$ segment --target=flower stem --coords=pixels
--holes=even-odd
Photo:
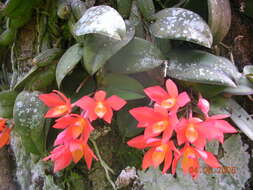
[[[109,183],[110,183],[114,190],[118,189],[116,187],[116,186],[112,180],[109,174],[110,171],[112,174],[116,174],[114,172],[106,163],[102,158],[100,154],[99,150],[95,141],[91,139],[90,140],[92,143],[95,149],[95,151],[99,159],[101,165],[105,171],[106,177]]]

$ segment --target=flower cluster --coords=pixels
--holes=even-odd
[[[191,101],[186,92],[179,93],[177,87],[173,81],[169,79],[166,82],[166,91],[159,86],[155,86],[144,89],[145,94],[154,102],[154,107],[141,107],[135,108],[129,111],[132,116],[138,121],[138,127],[144,128],[144,134],[136,137],[127,142],[129,146],[139,149],[148,149],[144,156],[141,168],[146,169],[151,166],[156,168],[163,163],[163,168],[162,172],[165,173],[171,168],[172,173],[175,173],[178,161],[181,160],[181,166],[185,174],[189,173],[193,178],[198,176],[199,170],[199,158],[203,159],[210,167],[216,168],[220,166],[220,164],[212,153],[205,151],[205,146],[207,141],[216,139],[223,143],[224,133],[236,133],[236,131],[228,122],[224,120],[229,115],[219,115],[209,116],[209,102],[200,96],[198,103],[198,107],[202,112],[204,117],[203,121],[201,118],[192,116],[192,112],[190,109],[188,118],[183,117],[179,118],[179,112]],[[175,132],[177,143],[182,149],[177,149],[172,138],[173,132]]]
[[[42,101],[50,108],[46,114],[45,113],[45,118],[57,118],[53,127],[57,129],[62,129],[63,131],[59,133],[54,143],[55,147],[49,156],[43,159],[47,160],[51,159],[54,163],[54,173],[68,166],[72,162],[77,163],[83,156],[85,160],[88,168],[90,169],[92,162],[93,158],[97,160],[96,156],[91,149],[88,144],[88,140],[93,129],[94,129],[90,123],[98,118],[102,119],[108,123],[111,123],[112,118],[113,114],[113,110],[118,110],[122,108],[126,103],[125,101],[117,96],[112,96],[106,99],[106,93],[102,90],[95,93],[94,98],[88,96],[84,96],[76,102],[71,104],[71,101],[65,95],[58,91],[54,90],[52,93],[46,94],[41,94],[39,97],[41,101]],[[82,111],[81,114],[75,114],[71,112],[74,106],[80,107]]]
[[[10,136],[11,130],[11,128],[7,127],[6,123],[7,121],[7,119],[1,118],[0,119],[0,148],[1,148],[5,145],[9,143]]]

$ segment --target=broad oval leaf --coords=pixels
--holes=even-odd
[[[105,90],[108,94],[108,96],[115,95],[116,95],[126,100],[131,100],[143,98],[145,97],[142,84],[137,81],[137,80],[126,75],[119,74],[115,74],[111,73],[113,74],[108,74],[102,79],[101,84],[101,88]]]
[[[5,118],[12,118],[13,108],[16,97],[18,95],[17,92],[13,91],[4,91],[0,92],[0,117]]]
[[[231,22],[231,11],[230,4],[229,0],[218,0],[220,1],[214,0],[208,0],[208,23],[213,35],[214,43],[217,44],[220,42],[221,42],[228,32],[230,28]]]
[[[225,86],[236,87],[236,84],[239,79],[241,75],[238,71],[234,64],[225,58],[216,56],[206,52],[197,50],[192,50],[186,51],[174,50],[168,54],[169,62],[167,72],[168,76],[181,80],[209,84],[213,84]]]
[[[201,45],[209,48],[212,46],[213,38],[209,27],[203,19],[197,14],[191,11],[185,9],[179,8],[168,8],[162,10],[154,15],[156,21],[150,25],[150,30],[153,35],[159,38],[172,39],[182,40],[187,41]]]
[[[40,101],[38,97],[40,93],[40,92],[36,91],[32,92],[24,91],[17,96],[14,107],[13,112],[13,117],[15,124],[15,129],[21,137],[23,145],[24,145],[27,151],[36,154],[40,154],[44,152],[45,150],[45,143],[46,131],[44,127],[46,120],[45,121],[44,115],[47,109],[47,107]]]
[[[63,55],[59,61],[58,65],[57,63],[56,74],[56,79],[58,86],[59,88],[61,84],[61,83],[64,78],[70,71],[74,69],[74,68],[78,63],[81,60],[82,56],[82,49],[81,44],[77,43],[69,48]]]
[[[135,31],[134,27],[128,22],[127,23],[127,32],[125,36],[120,41],[118,40],[97,34],[90,34],[86,36],[85,37],[83,44],[84,44],[83,49],[83,59],[84,65],[89,74],[93,74],[99,70],[106,62],[106,61],[122,48],[129,43],[130,40],[134,37]]]
[[[126,32],[126,28],[124,20],[116,10],[109,6],[103,5],[99,6],[95,6],[88,9],[75,25],[74,28],[74,34],[78,36],[93,33],[104,35],[113,38],[117,40],[121,40],[123,36],[125,36]]]
[[[125,73],[134,73],[151,70],[152,69],[161,65],[164,59],[164,58],[160,50],[150,42],[140,38],[136,37],[124,47],[115,55],[111,58],[110,58],[108,62],[105,66],[108,70],[112,72]]]

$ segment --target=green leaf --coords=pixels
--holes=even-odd
[[[121,109],[117,114],[117,125],[118,123],[119,131],[120,133],[123,138],[126,137],[131,138],[143,132],[143,128],[138,128],[137,125],[138,122],[133,118],[129,112],[129,110],[134,108],[136,107],[136,103],[132,103],[128,102],[128,104]]]
[[[137,0],[138,7],[143,16],[147,21],[151,21],[152,20],[152,16],[153,16],[155,12],[155,8],[153,0]]]
[[[14,104],[17,94],[17,92],[13,91],[3,91],[1,92],[0,93],[0,118],[12,118],[13,108]]]
[[[220,41],[221,42],[228,32],[230,28],[231,22],[231,11],[230,4],[229,0],[221,0],[218,2],[215,0],[208,0],[208,13],[209,11],[208,19],[208,23],[212,32],[215,45],[216,43],[217,45]]]
[[[94,33],[104,35],[113,38],[117,40],[120,40],[125,36],[126,32],[126,27],[123,19],[117,11],[109,6],[103,5],[99,5],[101,6],[95,6],[88,9],[75,25],[74,30],[75,35],[80,36],[82,35]]]
[[[47,129],[45,129],[46,119],[45,121],[44,114],[46,113],[47,107],[40,101],[38,97],[40,93],[40,92],[36,91],[32,92],[24,91],[17,96],[14,107],[13,112],[13,118],[15,123],[15,127],[14,130],[17,131],[20,136],[21,136],[22,142],[26,149],[26,151],[36,154],[41,154],[45,151],[45,147],[46,135]]]
[[[195,50],[183,51],[179,50],[175,50],[168,53],[169,63],[167,73],[170,77],[186,81],[218,85],[225,86],[236,87],[236,83],[239,79],[241,75],[238,71],[234,64],[225,58],[219,57],[203,51]]]
[[[231,119],[241,131],[245,133],[252,141],[253,139],[253,127],[252,129],[253,124],[253,120],[252,118],[236,101],[232,99],[230,99],[228,106],[228,110],[231,111]]]
[[[69,48],[63,55],[59,61],[59,62],[56,69],[56,80],[59,88],[61,85],[61,83],[64,78],[68,73],[74,69],[74,68],[78,63],[81,60],[82,56],[82,49],[81,44],[77,43]]]
[[[96,72],[105,64],[107,60],[120,50],[122,48],[129,43],[130,39],[131,41],[134,36],[135,32],[133,25],[132,27],[128,21],[127,24],[127,32],[121,41],[97,34],[92,34],[85,36],[83,51],[83,59],[84,65],[87,71],[92,75]]]
[[[119,13],[120,13],[123,18],[128,18],[130,14],[132,4],[132,0],[117,0],[117,9]]]
[[[253,66],[251,65],[246,65],[243,69],[243,73],[248,79],[249,80],[253,83]]]
[[[137,5],[137,2],[136,1],[132,1],[132,5],[130,14],[129,19],[129,20],[135,27],[135,36],[138,37],[143,38],[144,40],[145,36],[145,33],[142,20],[142,17]]]
[[[109,71],[113,72],[124,73],[133,73],[151,70],[152,69],[161,65],[164,59],[160,50],[156,47],[151,42],[135,37],[131,42],[123,48],[115,55],[110,59],[109,60],[107,65],[106,63],[106,67]]]
[[[213,97],[223,92],[223,90],[227,87],[218,85],[203,84],[199,83],[195,83],[192,88],[193,88],[193,90],[197,91],[197,93],[199,92],[200,93],[205,97]]]
[[[84,96],[89,94],[95,91],[96,89],[96,83],[93,77],[88,74],[87,72],[83,71],[83,69],[76,67],[70,75],[66,76],[62,82],[61,88],[64,93],[67,97],[70,97],[73,102],[77,101],[79,99]]]
[[[14,87],[14,90],[22,90],[29,81],[31,81],[32,77],[33,79],[37,72],[38,73],[40,69],[38,66],[33,66],[35,67],[32,67],[28,73],[21,79],[18,81]]]
[[[112,95],[116,95],[126,100],[131,100],[144,98],[143,86],[136,80],[126,75],[118,74],[109,74],[105,75],[101,82],[101,88],[105,90],[108,94],[108,96]]]
[[[187,41],[201,45],[210,48],[212,45],[213,38],[210,30],[208,26],[204,20],[197,14],[191,11],[185,9],[179,8],[169,8],[161,10],[153,16],[157,19],[154,23],[150,25],[150,30],[153,35],[159,38],[172,39],[182,40]]]
[[[244,76],[242,76],[238,82],[238,83],[237,87],[229,87],[225,89],[224,90],[223,92],[233,95],[249,95],[253,94],[253,84]]]
[[[28,81],[27,82],[25,86],[25,89],[32,90],[37,90],[44,91],[48,89],[55,80],[55,76],[56,66],[54,63],[53,65],[49,65],[48,67],[42,69]]]
[[[220,96],[216,96],[211,99],[209,99],[210,103],[210,113],[215,115],[218,114],[225,114],[230,115],[230,114],[228,110],[229,100],[229,98],[226,98],[222,95],[218,95]]]

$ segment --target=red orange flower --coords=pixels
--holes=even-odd
[[[0,119],[0,148],[1,148],[5,145],[9,143],[10,136],[11,130],[11,129],[7,127],[6,123],[7,119],[1,118]]]
[[[237,133],[236,129],[226,121],[223,119],[230,117],[229,115],[224,114],[209,116],[208,114],[210,106],[209,107],[209,102],[205,99],[201,97],[200,98],[198,102],[198,106],[204,114],[205,116],[205,121],[200,124],[204,127],[206,133],[209,135],[208,138],[210,140],[214,139],[218,139],[222,144],[224,140],[224,133]]]
[[[73,140],[68,143],[61,145],[55,148],[54,149],[49,156],[43,159],[45,161],[49,160],[50,158],[54,163],[54,172],[60,171],[61,170],[65,168],[69,165],[70,165],[73,160],[76,164],[83,156],[85,160],[88,168],[90,169],[92,161],[93,158],[97,160],[96,156],[94,154],[87,144],[84,144],[83,141],[79,140]]]
[[[188,119],[182,118],[178,125],[176,129],[177,137],[177,141],[179,145],[181,145],[187,142],[189,142],[193,144],[197,147],[203,149],[206,144],[206,140],[210,134],[206,132],[205,127],[204,127],[201,125],[200,125],[202,121],[201,119],[195,117],[191,117]]]
[[[172,80],[168,79],[166,82],[166,88],[167,92],[162,88],[159,86],[155,86],[144,89],[144,91],[150,99],[154,101],[159,105],[170,111],[177,112],[177,110],[181,107],[185,106],[189,101],[190,103],[190,99],[186,92],[181,92],[183,93],[178,94],[178,89],[174,82]]]
[[[63,141],[67,141],[78,138],[81,134],[84,142],[87,142],[90,134],[92,132],[93,128],[90,123],[87,119],[77,114],[71,114],[64,117],[60,118],[56,120],[56,124],[53,125],[54,128],[61,129],[66,129],[58,135],[56,141],[55,140],[55,145],[61,144],[65,142]]]
[[[196,178],[199,174],[199,167],[200,169],[199,162],[199,158],[203,159],[207,165],[208,165],[213,168],[217,168],[220,167],[220,164],[212,153],[192,147],[188,144],[186,144],[184,148],[180,150],[180,154],[176,153],[175,157],[172,164],[172,171],[173,175],[175,173],[177,164],[180,158],[182,158],[182,168],[184,173],[190,173],[190,175],[194,178]]]
[[[157,138],[151,138],[147,139],[143,136],[139,136],[134,138],[127,143],[129,146],[134,147],[139,149],[143,149],[149,147],[151,148],[145,153],[142,164],[142,167],[144,170],[151,166],[155,168],[157,168],[160,164],[164,162],[163,173],[167,173],[165,172],[170,168],[172,160],[172,151],[178,151],[175,147],[173,141],[168,141],[166,142],[161,139]]]
[[[157,106],[153,109],[154,108],[144,107],[140,107],[132,109],[129,111],[132,116],[139,122],[137,127],[145,127],[145,131],[144,134],[145,138],[148,138],[160,135],[162,132],[163,134],[163,139],[169,140],[176,125],[178,121],[177,116],[176,114],[168,114],[167,110],[162,107],[158,106]]]
[[[62,116],[70,113],[72,108],[71,109],[71,104],[70,99],[68,99],[65,95],[60,92],[56,90],[55,90],[51,93],[47,94],[43,94],[39,95],[39,99],[45,103],[50,109],[49,110],[46,114],[45,117],[48,118],[53,118]]]
[[[113,112],[112,110],[118,111],[119,110],[126,104],[126,101],[119,97],[114,95],[106,99],[106,92],[101,90],[95,93],[94,99],[89,97],[90,96],[85,96],[73,104],[82,108],[82,109],[86,111],[85,114],[90,120],[91,121],[95,120],[98,118],[100,118],[104,120],[108,123],[111,123],[112,115],[113,117]]]

